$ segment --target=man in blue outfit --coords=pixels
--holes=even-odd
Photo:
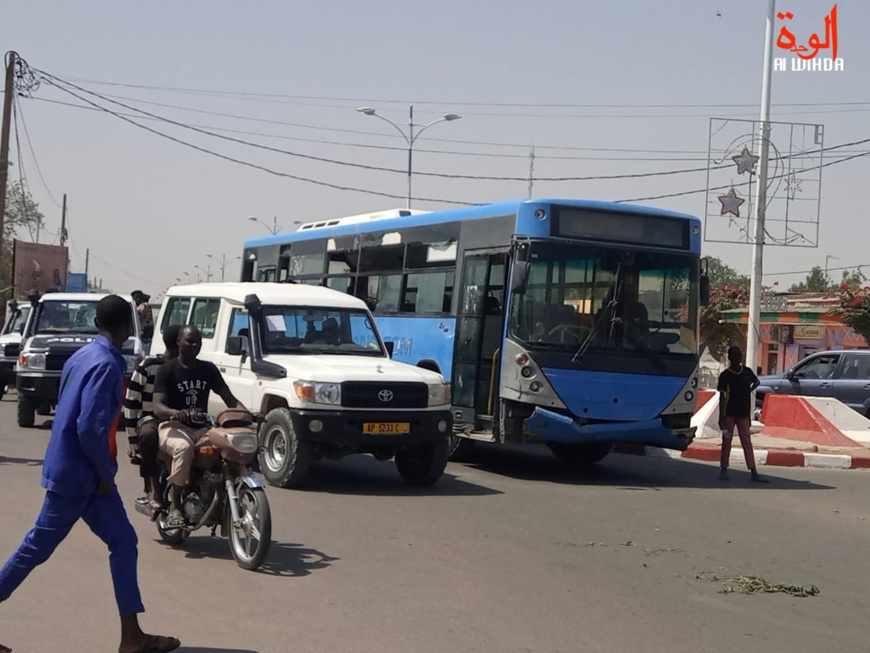
[[[0,603],[8,599],[35,567],[46,561],[80,518],[109,547],[111,573],[121,620],[121,642],[118,653],[162,653],[176,649],[180,644],[176,638],[145,634],[138,624],[138,614],[144,612],[137,581],[137,536],[128,519],[114,479],[117,469],[116,431],[123,399],[123,380],[127,365],[119,350],[133,331],[131,305],[115,294],[98,301],[95,320],[99,336],[75,353],[63,367],[60,395],[43,466],[42,485],[47,491],[43,507],[34,527],[0,571]],[[0,651],[10,650],[0,644]]]

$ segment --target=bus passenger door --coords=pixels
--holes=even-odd
[[[504,320],[505,276],[508,250],[471,251],[466,253],[463,262],[457,312],[457,322],[454,349],[452,379],[454,412],[458,420],[472,426],[475,431],[491,431],[493,426],[493,414],[498,402],[498,355],[501,350]]]

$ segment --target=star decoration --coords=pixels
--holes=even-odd
[[[721,206],[720,216],[730,214],[736,217],[740,217],[739,207],[747,200],[738,196],[733,186],[727,193],[718,196]]]
[[[755,166],[759,160],[758,156],[751,154],[747,147],[744,146],[740,154],[739,154],[730,158],[737,164],[738,174],[742,174],[745,172],[753,174]]]
[[[785,180],[788,199],[794,200],[797,192],[802,192],[801,186],[802,180],[797,178],[795,173],[793,172],[787,176]]]

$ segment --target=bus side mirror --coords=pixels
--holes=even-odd
[[[527,288],[528,281],[530,270],[530,263],[527,261],[515,260],[513,264],[513,270],[511,278],[511,292],[514,294],[524,294]]]
[[[700,295],[700,302],[703,307],[709,305],[710,299],[710,284],[709,277],[703,274],[700,278],[700,289],[699,287]]]
[[[392,359],[394,352],[395,346],[395,342],[389,340],[384,342],[388,356],[388,357]]]

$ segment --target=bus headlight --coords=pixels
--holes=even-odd
[[[429,385],[428,392],[428,406],[436,406],[449,405],[451,401],[451,389],[450,385],[446,383],[438,384]]]
[[[39,353],[27,353],[19,355],[18,365],[24,368],[41,370],[46,368],[46,358],[45,354]]]
[[[329,405],[341,405],[341,386],[336,383],[315,383],[303,381],[295,381],[294,388],[298,398],[307,403],[315,403]]]

